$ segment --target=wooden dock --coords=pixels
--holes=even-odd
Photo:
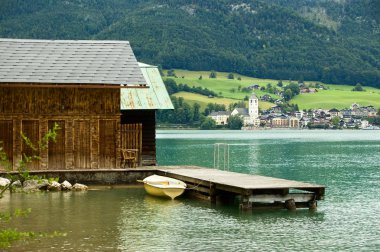
[[[209,200],[214,203],[218,201],[223,202],[230,202],[239,198],[241,209],[264,208],[285,208],[291,210],[298,208],[304,208],[315,209],[317,206],[317,201],[323,199],[325,192],[325,186],[276,178],[263,176],[245,174],[193,166],[158,166],[156,169],[158,174],[178,179],[183,181],[188,184],[189,193]]]
[[[36,175],[50,177],[58,177],[62,180],[67,180],[76,183],[82,183],[91,185],[102,184],[112,185],[119,184],[135,184],[137,180],[141,180],[148,176],[155,174],[171,177],[184,181],[188,187],[186,194],[211,201],[213,203],[219,202],[229,204],[235,204],[237,200],[241,209],[272,208],[284,208],[292,210],[299,208],[306,208],[313,209],[317,207],[317,201],[323,199],[325,192],[325,186],[307,183],[264,176],[252,175],[207,168],[194,166],[145,166],[142,167],[122,169],[54,170],[48,170],[30,171],[30,175]],[[6,174],[0,171],[0,176]]]

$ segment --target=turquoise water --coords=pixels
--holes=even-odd
[[[65,237],[58,237],[51,239],[44,238],[16,244],[12,251],[49,251],[57,249],[63,251],[284,251],[380,251],[380,131],[302,131],[275,130],[247,132],[237,131],[159,131],[157,135],[157,157],[160,165],[195,165],[214,167],[214,143],[230,143],[230,170],[244,173],[264,175],[327,185],[325,200],[318,203],[318,211],[299,210],[292,212],[279,210],[248,213],[240,213],[236,207],[212,206],[205,202],[182,198],[172,201],[147,196],[141,187],[102,188],[82,193],[61,193],[11,194],[0,200],[0,211],[18,208],[32,208],[32,212],[28,218],[17,219],[11,224],[21,230],[31,230],[47,232],[59,231],[68,233]]]

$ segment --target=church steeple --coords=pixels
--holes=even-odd
[[[255,94],[252,94],[249,99],[249,116],[253,119],[255,119],[259,117],[259,112],[258,99]]]

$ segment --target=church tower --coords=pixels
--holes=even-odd
[[[251,118],[252,119],[257,119],[259,116],[259,109],[258,98],[254,95],[256,94],[252,94],[249,99],[249,115]]]

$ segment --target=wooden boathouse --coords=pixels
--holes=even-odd
[[[241,209],[259,208],[268,206],[291,209],[300,208],[315,208],[317,200],[323,199],[325,191],[324,186],[267,177],[243,174],[191,166],[181,166],[161,167],[156,165],[155,111],[159,109],[173,109],[169,96],[156,67],[137,62],[129,43],[125,41],[80,41],[0,39],[0,142],[11,162],[13,170],[17,173],[17,163],[21,158],[23,153],[30,153],[30,149],[22,142],[21,131],[34,142],[38,142],[55,123],[59,123],[60,129],[55,143],[49,143],[49,148],[38,156],[42,158],[33,162],[29,168],[31,174],[59,177],[63,180],[93,184],[130,184],[149,175],[158,174],[182,180],[188,184],[188,194],[213,201],[229,202],[239,197]],[[137,152],[136,168],[126,168],[122,165],[124,149]],[[5,173],[0,166],[0,175]]]
[[[57,122],[60,128],[55,144],[50,142],[48,150],[39,154],[42,160],[36,160],[30,165],[29,170],[74,170],[97,169],[116,169],[121,167],[123,149],[138,150],[138,164],[155,165],[155,110],[165,108],[171,109],[172,105],[162,81],[155,76],[158,72],[157,68],[138,64],[128,41],[89,41],[0,39],[0,141],[15,170],[22,153],[30,153],[28,148],[23,142],[19,132],[22,132],[36,143]],[[133,95],[133,103],[127,100]]]

